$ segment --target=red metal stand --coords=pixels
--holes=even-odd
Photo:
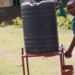
[[[73,66],[71,65],[65,65],[64,61],[63,48],[61,48],[63,49],[56,52],[50,53],[38,54],[24,54],[24,49],[22,47],[22,61],[23,71],[23,75],[25,75],[25,69],[24,58],[26,58],[26,64],[27,62],[26,68],[27,66],[27,71],[28,75],[31,75],[29,73],[29,69],[28,58],[31,57],[42,56],[49,57],[59,55],[60,57],[60,62],[61,66],[60,64],[61,68],[61,75],[73,75]]]

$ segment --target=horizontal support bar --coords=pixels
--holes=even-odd
[[[58,55],[62,55],[62,51],[59,51],[55,52],[49,53],[37,54],[25,54],[21,56],[23,57],[30,57],[43,56],[48,57]]]
[[[72,70],[64,72],[63,71],[63,75],[72,75],[73,74]]]
[[[63,69],[66,70],[70,70],[68,69],[73,70],[73,65],[63,65]]]

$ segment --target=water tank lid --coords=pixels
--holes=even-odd
[[[32,6],[32,4],[36,3],[38,5],[42,3],[49,2],[54,3],[54,1],[52,0],[43,0],[40,2],[39,3],[34,1],[35,2],[25,2],[21,4],[21,6],[25,6],[29,5]]]

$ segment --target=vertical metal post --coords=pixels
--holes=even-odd
[[[25,67],[24,62],[24,58],[22,55],[22,62],[23,70],[23,75],[25,75]],[[24,55],[24,51],[22,47],[22,54],[23,55]]]
[[[29,75],[29,66],[28,61],[28,57],[26,57],[27,69],[27,71],[28,75]]]
[[[63,75],[63,66],[62,55],[60,55],[60,59],[61,71],[61,75]]]
[[[40,56],[51,56],[55,55],[53,56],[58,55],[60,56],[60,61],[61,71],[61,75],[68,75],[66,74],[72,75],[72,71],[65,72],[65,69],[72,69],[73,71],[72,67],[70,68],[69,66],[65,66],[64,59],[64,53],[63,55],[64,52],[62,47],[61,52],[62,53],[59,53],[60,51],[58,53],[48,54],[42,54],[44,55],[40,54]],[[26,58],[26,63],[27,71],[27,75],[29,75],[29,68],[28,57],[36,57],[36,55],[32,55],[24,54],[24,51],[22,47],[22,61],[23,71],[23,75],[25,75],[25,71],[24,58]],[[62,46],[63,46],[63,45],[62,44]]]
[[[61,45],[62,47],[62,55],[63,65],[65,65],[64,58],[64,54],[63,45]]]

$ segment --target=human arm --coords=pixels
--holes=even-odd
[[[71,55],[74,47],[75,45],[75,35],[74,35],[73,39],[68,49],[65,53],[65,57],[69,58],[73,55]]]

